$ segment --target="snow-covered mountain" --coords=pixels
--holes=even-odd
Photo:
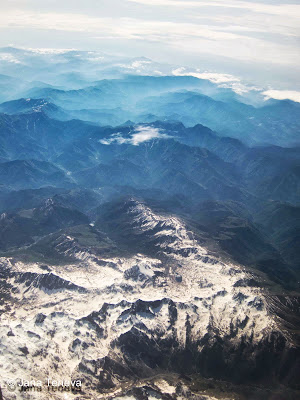
[[[178,217],[155,212],[143,202],[130,198],[123,202],[118,217],[120,223],[111,236],[118,235],[120,247],[125,246],[127,250],[134,249],[131,254],[119,250],[119,256],[101,256],[90,248],[80,245],[75,237],[63,233],[52,243],[58,253],[73,258],[73,262],[60,265],[26,262],[11,258],[1,258],[1,270],[7,277],[10,295],[2,306],[0,375],[3,380],[40,380],[44,383],[49,379],[81,379],[82,391],[75,394],[75,398],[98,399],[99,395],[110,398],[127,395],[131,398],[178,398],[201,395],[203,399],[226,398],[220,392],[221,382],[208,391],[206,378],[213,377],[221,381],[230,377],[234,384],[242,383],[250,385],[254,381],[267,382],[295,380],[294,357],[296,351],[294,338],[278,314],[278,298],[267,289],[265,278],[217,255],[201,243],[201,239]],[[44,385],[41,393],[30,387],[28,392],[32,398],[65,398],[66,392],[46,393]],[[3,388],[4,399],[21,399],[24,394]],[[200,372],[203,377],[202,383],[187,377]],[[238,399],[234,386],[225,395]],[[99,218],[95,225],[99,227],[104,219]],[[148,251],[138,252],[145,244]]]

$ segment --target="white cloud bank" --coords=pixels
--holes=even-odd
[[[0,56],[0,62],[2,61],[11,63],[16,64],[21,64],[21,63],[16,57],[9,53],[1,53]]]
[[[300,13],[300,5],[294,4],[278,4],[278,5],[255,2],[239,1],[213,1],[215,0],[208,1],[204,1],[200,0],[196,1],[182,0],[129,0],[127,1],[145,5],[154,6],[176,7],[185,8],[198,8],[211,7],[232,8],[248,10],[252,12],[273,15],[277,15],[289,17],[293,18]]]
[[[191,76],[195,77],[199,79],[205,79],[217,84],[221,83],[236,82],[240,82],[240,79],[232,75],[228,74],[217,73],[211,72],[201,72],[197,70],[198,71],[192,72],[186,72],[186,70],[184,67],[180,68],[179,68],[172,71],[172,74],[176,76]]]
[[[272,98],[278,100],[291,100],[295,102],[299,102],[300,104],[300,93],[299,91],[279,90],[267,90],[262,93],[265,97],[266,100]]]
[[[175,65],[192,65],[198,78],[207,79],[219,85],[228,85],[241,94],[244,90],[241,83],[229,74],[231,72],[237,75],[247,77],[258,84],[266,84],[269,88],[281,80],[280,88],[299,89],[297,75],[300,63],[299,43],[300,33],[299,27],[300,5],[296,0],[275,1],[257,0],[119,0],[104,1],[93,0],[83,3],[66,0],[62,2],[53,2],[53,0],[44,0],[42,8],[39,0],[2,0],[0,18],[1,46],[7,46],[6,37],[17,46],[56,47],[73,47],[75,43],[82,49],[100,49],[122,55],[144,56]],[[144,72],[151,65],[139,62],[127,66],[128,71]],[[13,57],[6,54],[2,62],[18,63],[17,54]],[[158,67],[154,74],[160,75],[166,72]],[[222,75],[222,59],[227,64]],[[91,61],[97,62],[102,59],[93,57]],[[41,55],[49,50],[43,48]]]
[[[227,88],[231,89],[238,94],[243,95],[251,90],[260,91],[257,87],[243,84],[239,78],[230,74],[219,73],[206,71],[202,72],[198,69],[194,71],[187,71],[185,67],[182,67],[172,70],[172,74],[176,76],[192,76],[201,79],[208,80],[214,83],[220,87]]]
[[[238,94],[248,93],[251,89],[260,92],[264,96],[265,100],[271,99],[282,100],[291,100],[295,102],[300,102],[300,91],[284,90],[275,90],[271,89],[263,91],[263,89],[253,86],[243,84],[239,78],[229,74],[225,74],[212,72],[200,72],[199,70],[193,71],[187,71],[185,67],[181,67],[176,69],[172,70],[172,74],[176,76],[191,76],[195,77],[199,79],[203,79],[208,80],[216,84],[221,87],[226,87],[230,88]]]
[[[252,32],[242,31],[240,26],[236,29],[225,20],[220,26],[214,18],[218,17],[214,14],[205,15],[206,23],[201,23],[197,18],[202,14],[188,15],[180,19],[177,11],[169,20],[156,19],[153,12],[152,19],[136,16],[94,16],[81,13],[52,12],[42,12],[35,10],[10,9],[1,11],[0,20],[1,29],[28,30],[44,30],[68,32],[75,32],[91,39],[115,41],[120,39],[131,41],[144,41],[146,46],[157,45],[168,48],[173,52],[182,51],[183,57],[185,53],[195,54],[198,52],[226,57],[244,61],[261,62],[290,65],[297,63],[298,54],[293,35],[299,35],[294,30],[293,18],[287,14],[300,15],[299,8],[294,8],[290,11],[289,7],[280,8],[282,12],[281,16],[270,6],[262,5],[267,8],[271,7],[273,15],[265,17],[257,22],[253,29],[256,33],[265,31],[271,33],[274,25],[278,31],[287,32],[288,42],[279,42],[275,36],[272,40],[253,36]],[[234,6],[233,2],[226,3],[227,10]],[[242,20],[243,26],[247,28],[248,20]],[[253,3],[237,2],[245,6]],[[202,2],[189,2],[201,6]],[[262,13],[252,14],[261,18]],[[161,2],[150,3],[153,7]],[[165,1],[165,5],[172,5],[171,2]],[[288,24],[283,20],[286,18],[290,19]],[[187,4],[184,2],[174,1],[176,3]],[[217,5],[221,5],[217,2],[212,2]],[[255,8],[260,8],[258,3]],[[240,16],[235,19],[240,21]]]
[[[28,28],[77,32],[83,32],[97,33],[101,34],[100,38],[147,39],[153,41],[166,41],[170,36],[175,39],[181,37],[202,37],[211,40],[234,39],[238,39],[240,35],[229,32],[222,32],[216,31],[208,26],[203,26],[189,22],[177,22],[153,20],[145,20],[128,17],[117,18],[109,17],[93,17],[85,14],[65,13],[54,13],[30,12],[14,10],[2,12],[0,16],[1,29],[10,27],[19,28]]]
[[[105,145],[109,145],[113,143],[122,144],[129,144],[137,146],[141,143],[155,139],[169,139],[173,137],[163,133],[161,129],[150,126],[139,125],[135,129],[133,133],[130,138],[124,138],[120,132],[114,134],[109,138],[105,139],[101,139],[99,142]]]

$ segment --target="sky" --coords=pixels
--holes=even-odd
[[[270,90],[300,90],[299,76],[300,70],[299,38],[300,34],[300,0],[256,0],[252,1],[228,0],[97,0],[1,0],[0,29],[0,47],[11,45],[18,47],[45,48],[71,48],[85,50],[98,50],[113,54],[132,56],[145,56],[157,61],[196,68],[205,73],[227,73],[266,87]]]

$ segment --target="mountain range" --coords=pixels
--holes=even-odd
[[[82,391],[73,398],[95,399],[100,397],[144,400],[211,399],[259,400],[298,399],[300,391],[298,379],[300,371],[299,343],[300,221],[300,168],[299,103],[288,100],[265,100],[257,89],[240,93],[211,81],[189,76],[172,76],[173,67],[160,65],[147,59],[124,59],[103,54],[72,51],[52,54],[12,48],[0,49],[13,55],[20,61],[8,68],[5,60],[0,62],[0,100],[0,305],[1,331],[0,376],[1,380],[16,379],[10,388],[1,388],[6,400],[20,399],[15,387],[17,379],[34,377],[44,382],[50,376],[56,379],[66,376],[82,381]]]

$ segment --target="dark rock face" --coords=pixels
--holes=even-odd
[[[37,315],[35,321],[36,324],[42,324],[46,318],[46,315],[42,314],[44,313],[40,313],[38,314]]]
[[[19,347],[19,349],[26,357],[29,353],[29,351],[27,347],[27,346],[23,346],[25,347]]]
[[[280,332],[272,333],[263,339],[260,343],[256,343],[251,337],[242,336],[238,341],[232,339],[237,338],[239,330],[244,328],[248,322],[248,317],[238,326],[233,326],[230,334],[223,337],[211,326],[207,326],[207,333],[202,337],[195,336],[188,317],[185,323],[185,344],[181,343],[178,339],[176,325],[179,305],[167,299],[161,301],[151,302],[138,301],[127,308],[120,317],[118,323],[123,324],[125,319],[139,314],[155,319],[157,314],[151,310],[159,310],[164,304],[168,304],[169,314],[169,325],[162,329],[154,329],[150,330],[143,324],[134,324],[130,330],[120,335],[113,343],[111,353],[101,361],[102,373],[98,376],[91,372],[88,367],[91,361],[81,361],[80,371],[97,377],[99,390],[116,387],[124,379],[128,379],[131,373],[137,379],[147,379],[161,371],[186,375],[200,374],[203,378],[214,378],[220,380],[229,380],[235,384],[255,384],[271,385],[280,382],[291,387],[298,388],[297,376],[300,371],[299,358],[299,349],[291,348],[288,342]],[[100,314],[103,326],[109,311],[118,307],[110,305],[107,311],[103,310],[99,314],[95,313],[89,317],[89,322],[99,321]],[[118,362],[113,358],[118,354]]]
[[[103,371],[99,379],[99,389],[106,389],[109,381],[109,387],[112,388],[116,386],[109,377],[113,376],[121,381],[131,372],[138,378],[144,379],[155,375],[155,371],[166,370],[180,374],[199,374],[203,377],[221,380],[229,380],[236,384],[245,384],[258,383],[266,385],[271,385],[279,382],[298,389],[298,375],[300,370],[299,359],[299,350],[285,348],[286,344],[281,337],[269,337],[258,347],[254,344],[242,342],[239,346],[233,346],[227,339],[223,340],[215,336],[205,339],[205,347],[202,352],[198,352],[198,345],[204,345],[203,341],[197,342],[190,342],[185,348],[181,348],[174,338],[160,339],[154,333],[151,337],[133,327],[129,332],[121,336],[115,344],[122,352],[124,361],[120,364],[115,364],[113,360],[103,366]],[[81,371],[85,370],[82,362]],[[104,375],[107,380],[102,380]]]
[[[129,270],[125,271],[124,275],[125,277],[125,279],[139,280],[142,281],[148,278],[147,277],[147,276],[142,273],[141,272],[137,264],[136,266],[134,266]]]
[[[67,281],[52,273],[44,274],[37,274],[29,272],[23,272],[25,273],[18,274],[15,279],[17,283],[25,284],[25,286],[29,286],[33,285],[35,287],[46,290],[62,290],[60,289],[75,290],[81,292],[87,291],[83,288],[73,284],[72,282]],[[40,320],[42,317],[37,318]],[[43,314],[38,314],[41,315]]]

